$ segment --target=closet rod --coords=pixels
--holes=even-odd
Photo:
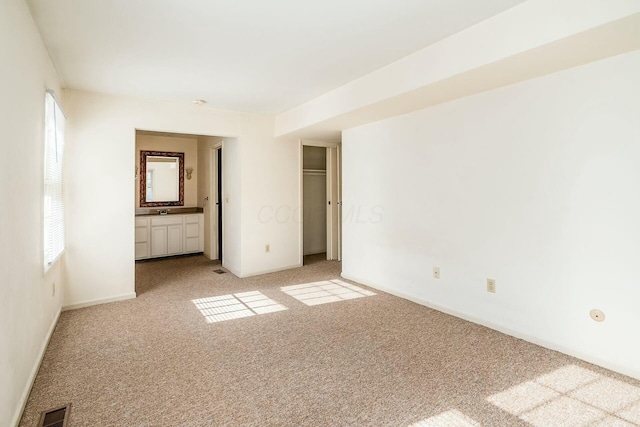
[[[306,174],[326,174],[326,170],[312,169],[303,169],[303,173]]]

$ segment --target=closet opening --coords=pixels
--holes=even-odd
[[[326,258],[327,246],[326,232],[327,228],[327,191],[326,178],[327,174],[326,167],[326,149],[322,147],[303,146],[303,247],[304,263],[308,263],[313,259],[322,257]]]
[[[301,162],[302,166],[301,175],[302,224],[301,229],[301,265],[307,265],[320,260],[340,260],[341,207],[340,188],[340,148],[338,144],[306,141],[301,142]]]

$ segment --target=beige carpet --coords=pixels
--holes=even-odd
[[[640,425],[640,382],[358,284],[355,288],[339,280],[340,264],[316,259],[306,267],[245,279],[212,272],[220,266],[200,256],[136,264],[138,298],[63,313],[47,350],[20,425],[35,427],[40,411],[72,401],[71,426],[507,426],[613,426]]]

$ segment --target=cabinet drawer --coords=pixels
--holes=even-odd
[[[185,241],[185,252],[196,252],[201,251],[200,246],[200,239],[196,237],[194,238],[186,238]]]
[[[135,243],[140,243],[147,242],[149,237],[149,228],[145,226],[136,226],[135,231]]]
[[[149,218],[135,218],[135,226],[138,227],[145,227],[149,225]]]
[[[136,243],[135,246],[135,258],[137,259],[141,259],[149,257],[149,244],[145,242],[146,243]]]
[[[196,224],[199,223],[200,214],[196,214],[198,215],[185,215],[184,217],[185,219],[185,223],[189,224],[196,223]]]
[[[195,223],[197,224],[186,224],[185,227],[185,235],[187,238],[198,237],[199,235],[199,224]]]
[[[184,218],[180,215],[175,215],[171,216],[167,215],[169,216],[155,217],[151,218],[151,226],[170,225],[181,225]]]

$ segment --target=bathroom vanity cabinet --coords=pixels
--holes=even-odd
[[[135,259],[143,259],[202,252],[204,248],[204,218],[202,213],[188,214],[148,215],[135,217]]]

